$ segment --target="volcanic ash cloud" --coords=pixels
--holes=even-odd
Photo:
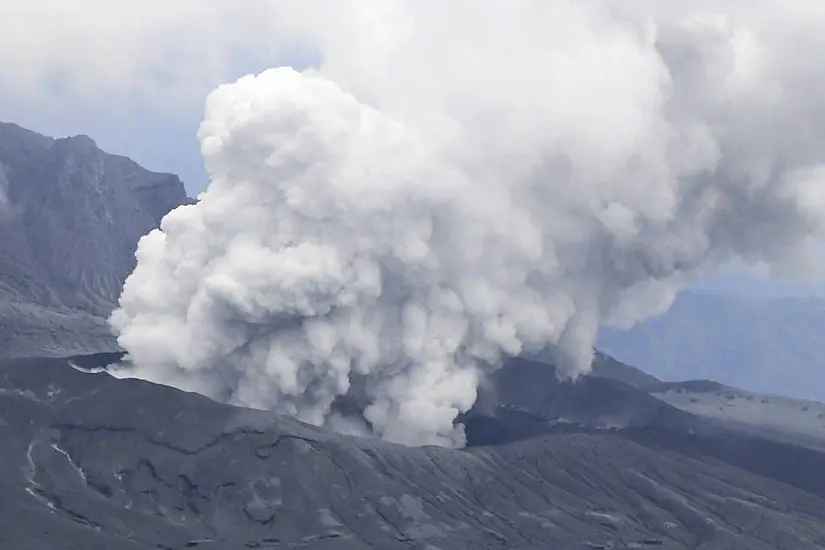
[[[811,33],[778,33],[734,13],[726,18],[608,10],[606,2],[488,2],[487,11],[461,1],[438,10],[425,2],[387,2],[393,9],[343,18],[336,30],[306,27],[325,59],[316,70],[276,68],[221,87],[209,96],[199,138],[212,182],[197,204],[178,208],[139,243],[137,267],[127,281],[111,321],[133,365],[125,374],[196,391],[227,402],[279,411],[313,424],[369,430],[385,439],[410,444],[463,445],[463,429],[454,419],[473,405],[480,378],[507,356],[558,345],[563,372],[571,377],[588,370],[597,330],[601,323],[630,323],[666,308],[681,284],[734,259],[798,268],[809,239],[822,236],[825,216],[823,124],[825,95],[803,93],[798,84],[824,81],[822,65],[816,59],[788,58]],[[343,418],[331,406],[357,383],[365,423]]]

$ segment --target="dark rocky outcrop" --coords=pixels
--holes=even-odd
[[[148,171],[129,159],[104,152],[87,135],[54,140],[10,123],[0,123],[0,357],[31,355],[56,355],[112,349],[115,344],[105,321],[117,301],[123,282],[135,265],[134,253],[139,238],[158,226],[163,216],[176,207],[189,202],[183,184],[176,176]]]

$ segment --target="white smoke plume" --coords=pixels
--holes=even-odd
[[[820,2],[760,1],[717,7],[705,2],[515,0],[338,2],[334,19],[294,18],[294,32],[320,52],[320,66],[300,72],[283,66],[218,88],[208,99],[199,138],[212,182],[197,204],[178,208],[139,244],[137,267],[126,283],[112,323],[133,364],[127,374],[204,393],[221,400],[284,412],[311,423],[355,431],[364,428],[330,410],[357,378],[370,402],[363,415],[374,435],[406,444],[462,445],[463,432],[455,417],[473,405],[480,377],[507,356],[558,345],[567,359],[562,366],[569,376],[588,370],[598,327],[607,322],[630,323],[667,307],[679,286],[732,260],[804,269],[808,242],[825,234],[825,95],[817,93],[825,79],[825,10]]]

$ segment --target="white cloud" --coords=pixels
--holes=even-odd
[[[504,0],[295,2],[213,4],[178,2],[150,4],[135,18],[84,10],[90,20],[64,15],[71,24],[45,39],[69,44],[62,53],[41,46],[33,37],[0,38],[31,46],[30,63],[18,63],[19,88],[38,87],[56,66],[69,70],[71,87],[84,96],[108,98],[144,94],[173,108],[228,72],[233,50],[268,55],[294,39],[324,58],[318,72],[270,71],[218,89],[209,98],[200,137],[213,182],[199,204],[177,210],[140,245],[138,267],[126,285],[114,323],[136,366],[131,373],[253,406],[270,407],[318,424],[332,422],[331,401],[348,391],[352,377],[364,377],[369,404],[365,414],[378,436],[409,443],[461,443],[452,420],[474,402],[477,379],[503,355],[555,343],[567,354],[570,374],[586,370],[599,322],[634,320],[663,308],[681,284],[732,260],[790,266],[806,257],[805,241],[823,235],[822,167],[825,163],[825,96],[811,92],[822,88],[825,11],[817,1],[703,2]],[[116,8],[137,14],[137,3]]]
[[[98,0],[82,0],[75,2],[37,0],[30,2],[6,2],[0,10],[0,62],[3,66],[2,87],[20,94],[34,94],[46,97],[73,92],[84,97],[99,99],[109,96],[125,96],[203,90],[226,74],[232,49],[243,46],[250,34],[240,32],[249,20],[245,12],[230,7],[230,3],[206,3],[193,0],[149,1],[125,0],[115,3]]]
[[[266,0],[211,1],[187,0],[120,0],[114,3],[98,0],[8,0],[0,4],[0,120],[14,122],[53,136],[89,134],[105,149],[130,156],[151,169],[179,172],[193,193],[201,190],[203,176],[195,136],[207,94],[220,84],[247,73],[283,63],[305,66],[314,56],[291,38],[296,25],[288,22],[302,14],[307,2],[273,2]]]

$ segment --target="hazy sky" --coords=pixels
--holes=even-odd
[[[247,74],[278,65],[307,66],[312,55],[295,53],[301,48],[290,42],[286,32],[277,30],[287,23],[271,15],[275,3],[265,0],[247,0],[205,3],[197,0],[121,0],[114,2],[95,0],[9,0],[0,4],[0,118],[55,137],[84,133],[93,137],[104,150],[132,157],[149,169],[179,173],[192,195],[204,189],[206,178],[196,136],[207,94],[217,86]],[[281,6],[280,15],[290,12]]]
[[[306,66],[313,63],[313,51],[294,38],[293,31],[310,25],[332,29],[349,2],[256,0],[205,3],[201,0],[122,0],[115,2],[100,0],[11,0],[0,3],[0,118],[55,137],[84,133],[93,137],[104,150],[132,157],[149,169],[179,173],[193,196],[203,190],[207,179],[196,135],[207,94],[220,84],[278,65]],[[360,15],[370,24],[379,25],[386,19],[382,2],[375,2]],[[812,23],[821,20],[822,10],[815,1],[801,0],[795,4],[810,11]],[[722,281],[726,289],[736,291],[741,272]],[[731,2],[737,6],[754,6],[754,2]],[[768,6],[776,4],[760,0],[755,4]]]

